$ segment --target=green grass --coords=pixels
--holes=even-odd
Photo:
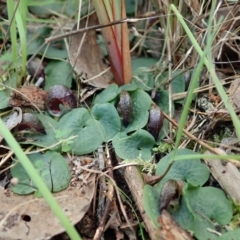
[[[7,6],[9,19],[11,19],[10,24],[10,33],[12,52],[12,57],[14,65],[15,70],[16,68],[16,73],[18,81],[17,81],[20,86],[22,78],[25,76],[26,71],[27,53],[26,27],[27,7],[27,1],[19,1],[16,5],[13,0],[9,0],[8,2],[7,0]],[[21,68],[20,75],[19,77],[17,73],[18,71],[18,54],[22,55],[21,56]],[[18,46],[17,36],[17,32],[19,33],[20,39],[20,43]]]
[[[204,63],[209,72],[224,103],[226,108],[229,112],[233,122],[238,138],[240,137],[240,130],[239,128],[240,122],[236,114],[220,81],[217,76],[212,62],[210,57],[206,58],[208,57],[211,50],[211,44],[216,34],[220,27],[221,19],[214,27],[214,31],[210,30],[213,29],[212,24],[213,22],[211,16],[213,16],[213,9],[209,19],[207,31],[208,31],[207,39],[207,43],[204,52],[201,48],[193,35],[191,31],[188,27],[183,18],[174,5],[171,5],[171,8],[175,13],[187,34],[194,47],[197,51],[200,57],[200,60],[195,72],[194,73],[191,84],[188,91],[188,94],[183,111],[179,125],[179,128],[177,133],[175,145],[175,150],[177,147],[181,139],[182,135],[182,130],[185,124],[189,110],[192,100],[193,92],[195,88],[196,84],[199,79],[201,72],[202,67]],[[217,1],[212,1],[215,2]]]

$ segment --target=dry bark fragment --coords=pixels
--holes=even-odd
[[[163,210],[160,217],[159,216],[159,221],[161,225],[161,227],[158,233],[159,233],[158,239],[165,240],[192,240],[192,238],[190,234],[185,230],[180,227],[166,210]]]
[[[209,158],[205,159],[204,160],[207,165],[213,176],[218,182],[227,194],[229,195],[236,205],[240,205],[240,193],[239,189],[240,183],[240,175],[239,171],[235,165],[228,161],[225,161],[220,159],[216,159],[216,156],[213,156],[213,158]],[[219,148],[217,149],[219,153],[222,153],[222,155],[226,155],[225,151]],[[204,154],[210,155],[211,153],[207,150]]]

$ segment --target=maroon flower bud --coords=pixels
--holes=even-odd
[[[73,91],[66,87],[61,85],[56,85],[52,87],[51,87],[47,94],[46,105],[47,108],[49,113],[53,116],[59,117],[61,116],[68,111],[72,109],[77,107],[77,100],[75,95],[73,92]]]
[[[46,134],[45,128],[42,123],[34,114],[28,113],[24,113],[22,117],[22,121],[18,126],[18,131],[30,131],[39,133]]]

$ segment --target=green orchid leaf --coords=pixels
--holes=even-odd
[[[145,91],[149,91],[153,89],[154,87],[154,79],[153,72],[148,72],[149,70],[148,68],[142,67],[142,68],[138,70],[141,71],[139,70],[143,71],[137,75],[133,75],[132,82],[135,85],[140,89]]]
[[[240,234],[240,229],[238,228],[239,229],[235,229],[224,234],[217,239],[219,240],[237,240],[239,238]]]
[[[105,138],[106,133],[104,128],[99,121],[93,118],[87,109],[83,108],[78,108],[72,110],[64,115],[60,120],[59,123],[60,130],[64,130],[67,131],[65,138],[72,136],[77,136],[73,140],[71,147],[74,154],[81,155],[93,152],[95,150],[101,145]]]
[[[155,225],[157,227],[161,226],[160,225],[158,221],[158,217],[160,216],[159,199],[159,197],[153,187],[149,185],[145,185],[143,191],[143,200],[144,210],[145,210],[147,214]]]
[[[232,217],[233,209],[232,203],[227,198],[224,192],[220,189],[212,187],[204,187],[200,188],[194,188],[188,189],[188,195],[187,197],[190,205],[192,209],[195,214],[200,215],[215,221],[222,225],[228,224],[230,221]]]
[[[56,152],[49,151],[43,154],[39,153],[31,154],[28,156],[30,161],[34,165],[44,182],[51,192],[58,192],[68,187],[71,178],[70,169],[66,160],[62,155]],[[11,173],[12,177],[18,178],[19,183],[16,185],[11,187],[11,189],[14,193],[25,195],[34,192],[39,196],[40,196],[38,191],[32,180],[28,175],[23,167],[20,163],[18,163],[11,168]]]
[[[165,182],[170,179],[186,181],[194,186],[202,186],[208,179],[210,174],[208,169],[205,165],[201,163],[200,159],[181,160],[173,162],[173,156],[174,152],[172,152],[167,155],[161,159],[157,165],[156,170],[156,175],[161,175],[165,172],[169,165],[169,164],[173,163],[170,169],[160,183],[159,188],[161,188],[164,183]],[[194,155],[198,153],[191,151],[193,150],[185,149],[178,149],[176,152],[176,156],[181,156]]]
[[[138,88],[136,84],[132,83],[128,83],[130,84],[126,84],[119,87],[118,92],[119,93],[121,93],[123,90],[128,91],[134,91]]]
[[[174,71],[173,75],[172,88],[173,94],[180,93],[184,92],[185,90],[185,76],[183,71],[181,70],[177,70],[175,71]]]
[[[78,108],[72,110],[64,115],[58,123],[53,118],[42,115],[37,115],[42,122],[45,128],[46,134],[26,134],[27,140],[22,144],[28,144],[30,143],[42,147],[48,147],[52,146],[51,150],[60,151],[67,152],[65,151],[70,151],[78,155],[90,153],[97,149],[105,139],[105,130],[101,123],[92,117],[88,110],[84,108]]]
[[[124,131],[128,133],[142,128],[147,124],[149,115],[149,111],[152,101],[150,97],[147,93],[142,90],[139,89],[135,91],[129,93],[131,97],[132,105],[132,116],[129,124]]]
[[[56,132],[59,128],[59,123],[52,118],[48,116],[41,114],[34,114],[42,123],[45,129],[46,133],[47,134],[33,133],[27,133],[23,136],[27,139],[26,140],[21,142],[21,144],[32,144],[41,147],[47,147],[52,150],[54,150],[56,151],[60,149],[61,145],[57,144],[59,142],[56,136]]]
[[[205,217],[198,216],[196,217],[195,217],[193,222],[192,225],[192,226],[189,230],[193,232],[196,239],[200,240],[204,240],[208,239],[215,240],[219,239],[217,235],[214,233],[209,231],[209,229],[214,229],[217,227],[211,222],[210,222],[203,218]]]
[[[154,100],[154,101],[162,110],[164,112],[168,114],[169,112],[169,91],[167,90],[159,90],[156,92],[156,96]],[[173,107],[172,111],[174,114],[174,104],[172,104]]]
[[[140,89],[147,91],[149,91],[154,88],[155,84],[155,78],[154,73],[152,67],[154,65],[157,63],[157,60],[152,58],[137,58],[132,60],[132,68],[133,74],[132,83],[134,84]]]
[[[106,133],[105,140],[106,142],[112,139],[117,133],[121,131],[121,123],[120,118],[116,109],[113,105],[109,103],[104,103],[106,104],[98,104],[94,105],[93,110],[92,108],[92,113],[96,120],[98,120],[102,125],[105,129]]]
[[[49,37],[54,29],[44,26],[28,34],[27,35],[27,40],[28,44],[27,53],[28,55],[32,55],[36,53],[37,50],[39,50],[38,53],[40,55],[44,55],[45,58],[54,59],[67,59],[68,56],[65,44],[63,40],[57,41],[48,45],[45,44],[45,38]]]
[[[129,14],[132,15],[135,13],[136,9],[136,5],[137,3],[138,7],[142,6],[143,2],[143,0],[137,0],[139,1],[131,0],[125,0],[126,10],[126,12],[129,16]]]
[[[151,151],[153,147],[155,142],[154,139],[151,134],[144,130],[141,129],[128,136],[126,133],[122,132],[118,133],[112,140],[113,146],[115,149],[116,154],[121,158],[123,159],[127,159],[132,160],[130,159],[135,159],[140,156],[143,160],[147,160],[151,159]]]
[[[11,71],[8,73],[2,74],[0,80],[0,110],[3,109],[7,108],[9,106],[9,102],[12,90],[13,89],[17,88],[18,84],[18,81],[20,81],[18,73],[14,72],[15,71]],[[7,59],[3,58],[3,65],[1,66],[0,67],[0,71],[3,71],[3,73],[6,67],[7,69],[7,65],[5,66],[4,66],[4,62],[8,61],[10,59]],[[11,88],[8,88],[9,87]]]
[[[99,104],[102,103],[106,103],[111,101],[117,97],[118,93],[118,85],[116,84],[112,84],[107,88],[102,91],[102,92],[97,95],[93,102],[94,104],[99,103]]]
[[[190,212],[186,203],[186,201],[184,197],[181,197],[179,203],[179,208],[175,209],[177,210],[169,209],[168,208],[169,212],[182,228],[187,229],[187,230],[192,228],[192,226],[194,219],[194,215]]]
[[[51,61],[45,68],[45,74],[46,78],[44,90],[49,90],[52,86],[57,85],[63,85],[69,88],[70,88],[72,84],[72,80],[73,74],[72,68],[70,64],[64,61]]]
[[[172,74],[171,78],[172,80],[171,82],[172,86],[172,90],[173,94],[180,93],[184,92],[185,90],[185,78],[184,71],[179,69],[180,70],[175,70]],[[169,81],[168,71],[165,71],[159,76],[156,82],[156,86],[160,86],[163,83],[165,83]]]
[[[211,239],[218,239],[214,233],[208,231],[207,229],[215,229],[215,223],[222,225],[228,224],[232,217],[232,206],[231,202],[227,198],[223,191],[217,188],[211,187],[195,187],[189,184],[185,184],[182,193],[183,195],[180,201],[180,205],[179,209],[175,210],[170,210],[170,212],[174,218],[180,225],[183,228],[193,232],[195,237],[200,240]]]
[[[133,58],[132,61],[132,71],[134,75],[137,75],[142,72],[142,69],[140,69],[144,66],[145,68],[149,68],[149,71],[151,67],[157,63],[157,60],[153,58],[146,58],[140,57],[138,58]]]

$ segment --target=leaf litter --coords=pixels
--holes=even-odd
[[[116,238],[120,239],[127,235],[131,239],[138,239],[137,230],[143,235],[140,221],[143,221],[151,240],[160,236],[167,239],[192,239],[193,235],[197,239],[231,239],[230,234],[237,234],[238,224],[236,220],[239,214],[233,203],[238,206],[239,198],[236,193],[239,180],[239,171],[232,163],[240,167],[232,160],[225,165],[224,161],[204,158],[205,165],[193,156],[197,153],[206,150],[184,136],[181,142],[181,149],[177,150],[177,157],[183,155],[186,159],[174,160],[173,152],[166,154],[173,149],[174,134],[165,118],[162,130],[153,136],[148,132],[149,112],[152,101],[165,113],[173,117],[177,111],[181,111],[189,82],[190,69],[196,65],[196,52],[187,39],[178,34],[168,50],[173,52],[171,65],[175,67],[171,73],[165,60],[159,65],[158,61],[161,57],[163,45],[154,46],[154,37],[159,44],[164,34],[160,31],[157,35],[154,21],[150,23],[140,21],[135,23],[136,29],[129,32],[131,44],[134,44],[133,56],[138,56],[132,61],[133,69],[132,83],[122,87],[112,84],[112,77],[107,59],[98,42],[101,37],[100,31],[90,31],[71,36],[67,44],[62,40],[46,45],[37,52],[38,57],[42,57],[45,75],[43,86],[32,86],[33,80],[16,85],[14,81],[9,85],[10,78],[1,80],[5,87],[0,89],[0,107],[4,112],[7,107],[20,107],[24,112],[31,110],[44,127],[46,134],[26,131],[19,137],[17,127],[12,131],[23,147],[31,145],[35,152],[29,156],[42,156],[46,158],[45,164],[34,157],[35,166],[53,192],[63,190],[54,195],[73,224],[77,224],[81,220],[79,226],[88,228],[89,232],[83,232],[92,239],[97,237],[98,231],[94,234],[95,230],[105,226],[107,237],[109,229],[113,229]],[[43,200],[31,195],[15,195],[7,186],[11,177],[3,175],[7,182],[1,190],[0,226],[1,230],[0,238],[49,239],[64,231]],[[221,98],[215,90],[209,76],[203,71],[195,93],[191,112],[185,126],[191,134],[219,146],[224,145],[219,138],[236,137],[227,109],[223,106]],[[227,88],[231,82],[228,95],[238,114],[238,81],[234,74],[238,67],[234,62],[227,65],[225,61],[234,60],[234,48],[238,49],[237,42],[230,42],[230,35],[224,35],[224,31],[217,36],[225,39],[219,44],[215,41],[215,56],[218,75],[227,80],[221,82]],[[72,110],[64,108],[64,104],[59,104],[61,110],[66,111],[60,119],[54,119],[46,112],[45,97],[53,85],[62,85],[72,89],[77,99],[77,108]],[[31,58],[58,25],[44,26],[41,26],[28,33],[28,54]],[[45,8],[32,7],[28,9],[38,17],[58,16],[56,12],[73,16],[73,5],[61,9],[59,0]],[[10,188],[18,193],[25,183],[24,193],[34,192],[38,197],[38,192],[18,163],[11,168],[12,177],[17,177],[21,183]],[[220,5],[219,11],[230,24],[223,22],[222,29],[233,31],[238,25],[238,21],[234,19],[238,12],[238,5]],[[132,118],[124,125],[123,117],[117,108],[121,91],[127,91],[133,102]],[[143,170],[152,158],[156,161],[155,166],[155,180],[149,185],[142,182],[141,175],[134,165],[141,165]],[[181,182],[177,205],[169,204],[173,195],[164,196],[164,203],[159,202],[165,193],[162,188],[167,181]],[[203,14],[200,1],[184,1],[197,27],[206,28],[198,18]],[[126,160],[121,167],[126,166],[123,173],[114,173],[110,170],[102,175],[98,188],[107,193],[107,197],[99,192],[95,184],[96,172],[117,167],[117,163],[123,163],[119,158]],[[129,188],[123,187],[123,191],[130,191],[130,204],[126,204],[126,196],[120,198],[118,190],[113,193],[113,187],[106,181],[106,177],[122,188],[126,182]],[[80,20],[80,29],[98,24],[97,17],[93,14]],[[65,152],[70,156],[72,175],[67,174],[69,167],[62,167],[67,176],[62,184],[61,162],[68,166],[62,156]],[[11,155],[1,148],[1,153],[4,159],[0,162],[0,173],[10,165],[5,163]],[[89,88],[86,84],[106,89],[94,95],[85,93]],[[92,228],[84,221],[90,221],[85,217],[98,218],[99,227]],[[98,195],[99,207],[94,213],[91,204],[94,194]],[[91,156],[93,152],[98,158],[99,168],[92,168],[97,163],[89,157],[78,159],[79,155]],[[110,142],[115,150],[108,152],[101,152],[101,144],[107,149]],[[234,154],[239,152],[238,141],[232,146],[228,146]],[[144,3],[138,2],[139,13],[146,14]],[[139,212],[132,214],[129,205],[138,205]],[[72,23],[68,30],[77,28],[78,23]],[[6,90],[7,86],[15,88],[11,94]],[[134,14],[134,10],[128,5],[128,14]],[[38,113],[32,109],[43,110],[46,114]],[[52,162],[56,163],[56,170],[51,168]],[[209,16],[206,5],[203,12]],[[228,132],[221,124],[231,128]],[[52,154],[55,161],[47,159]],[[143,27],[148,30],[141,35]],[[8,77],[15,74],[9,70]],[[217,149],[215,153],[226,154]],[[13,156],[13,165],[18,161]],[[68,52],[70,64],[66,60]],[[211,180],[210,172],[216,180]],[[151,150],[157,145],[155,153]],[[86,2],[82,10],[86,11]],[[216,187],[219,182],[222,189]],[[217,10],[216,18],[220,18]],[[196,30],[196,38],[200,37]],[[178,44],[184,47],[178,49]],[[157,9],[155,4],[152,9]]]

